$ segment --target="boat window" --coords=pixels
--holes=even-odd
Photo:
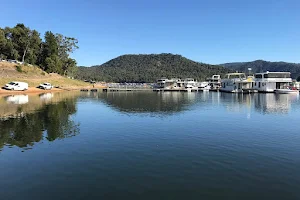
[[[262,74],[257,74],[256,73],[255,78],[262,78]]]
[[[240,75],[230,75],[230,79],[236,78],[240,78]]]
[[[290,73],[267,73],[269,74],[264,74],[264,78],[290,78]]]

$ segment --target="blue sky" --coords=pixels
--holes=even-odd
[[[201,0],[196,1],[187,0],[183,1],[175,0],[92,0],[81,1],[77,0],[46,1],[32,0],[13,0],[1,2],[0,27],[13,26],[17,23],[23,23],[33,29],[37,30],[43,35],[48,30],[78,39],[80,48],[72,56],[81,65],[89,66],[103,63],[120,55],[129,54],[170,53],[179,54],[196,61],[214,64],[239,61],[249,61],[260,59],[275,61],[300,62],[300,0]]]

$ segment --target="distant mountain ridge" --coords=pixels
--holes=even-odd
[[[300,77],[300,64],[298,63],[278,62],[273,62],[261,60],[254,60],[256,61],[248,62],[237,62],[220,64],[220,65],[232,70],[242,72],[248,72],[248,68],[251,68],[253,73],[256,73],[269,71],[280,72],[280,71],[285,72],[291,72],[292,79],[296,79]]]
[[[166,53],[161,54],[135,54],[123,55],[113,59],[101,65],[89,67],[79,67],[77,78],[82,79],[112,82],[154,82],[161,77],[172,78],[176,77],[179,78],[194,78],[198,80],[204,80],[208,77],[210,77],[214,74],[218,74],[222,75],[231,71],[231,70],[221,66],[206,64],[193,61],[182,56]]]

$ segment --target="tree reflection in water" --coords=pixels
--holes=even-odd
[[[25,114],[21,117],[17,118],[11,118],[3,120],[0,120],[0,149],[2,149],[5,145],[10,146],[17,146],[21,148],[27,149],[35,143],[40,141],[45,138],[49,141],[53,141],[57,139],[71,137],[76,135],[80,133],[79,124],[73,121],[70,116],[76,112],[76,98],[69,98],[61,101],[57,103],[45,105],[37,111],[29,114]]]

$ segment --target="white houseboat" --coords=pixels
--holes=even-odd
[[[219,75],[213,75],[212,77],[207,79],[208,83],[208,86],[209,84],[211,90],[218,90],[221,86],[221,76]]]
[[[289,88],[292,82],[291,75],[291,73],[289,72],[270,72],[268,71],[264,73],[256,73],[255,76],[255,80],[254,89],[258,90],[258,92],[275,92],[275,90],[281,89],[285,89]]]
[[[162,78],[162,79],[157,80],[156,88],[160,90],[175,90],[173,91],[182,90],[187,90],[189,91],[194,90],[198,90],[197,84],[198,84],[196,80],[192,78],[187,78],[182,80],[182,79],[175,78],[171,79]]]
[[[175,81],[174,79],[160,78],[162,79],[158,79],[156,84],[156,88],[171,89],[173,86],[174,88]]]
[[[211,85],[210,87],[209,82],[199,82],[198,85],[198,89],[204,91],[209,91],[211,89]]]
[[[224,79],[223,80],[222,78],[220,91],[226,92],[237,93],[248,93],[255,92],[255,90],[253,88],[254,82],[253,77],[246,77],[245,73],[228,73],[230,74],[226,74]]]

